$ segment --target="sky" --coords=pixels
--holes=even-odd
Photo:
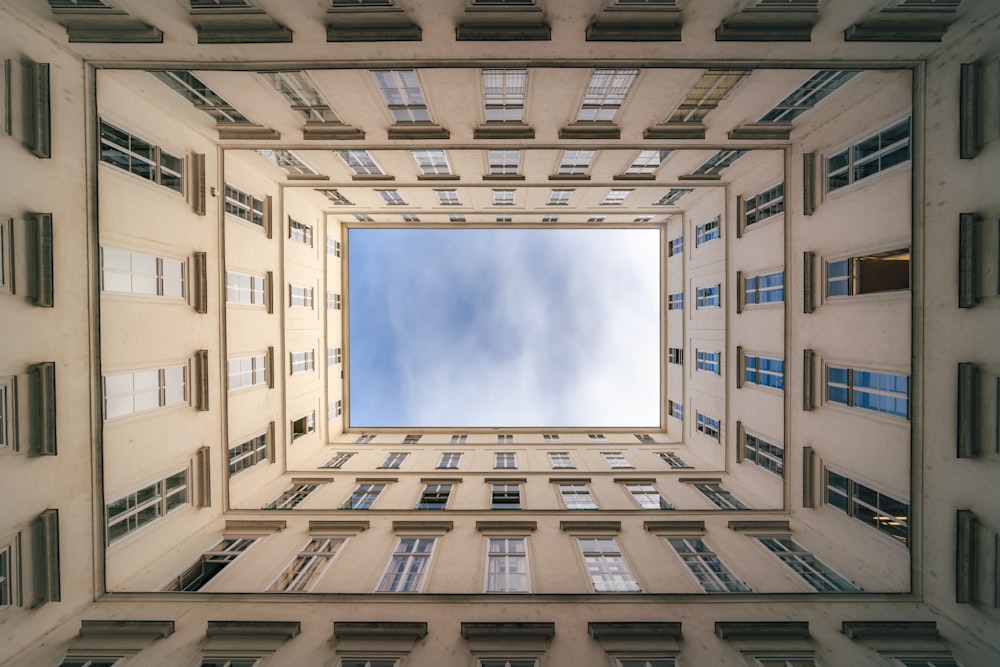
[[[353,229],[348,232],[350,426],[474,427],[655,426],[660,424],[659,231],[654,229]]]

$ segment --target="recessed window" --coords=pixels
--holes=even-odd
[[[289,217],[289,238],[311,247],[313,246],[313,230],[312,226],[302,223]]]
[[[657,454],[663,462],[665,462],[670,468],[686,468],[690,466],[674,452],[658,452]]]
[[[233,271],[226,271],[226,298],[228,304],[260,306],[266,306],[265,291],[266,277]]]
[[[452,484],[426,484],[421,494],[420,499],[415,509],[420,510],[445,510],[452,488]]]
[[[668,412],[669,416],[675,419],[679,420],[683,420],[683,405],[680,403],[672,400],[668,400]]]
[[[379,468],[387,468],[394,469],[399,468],[408,456],[408,452],[390,452],[379,466]]]
[[[886,494],[830,470],[826,470],[826,503],[887,535],[905,545],[909,545],[909,505]]]
[[[238,111],[204,83],[188,71],[169,70],[148,72],[190,102],[198,109],[206,113],[219,125],[236,124],[251,124],[250,120]]]
[[[712,352],[696,349],[696,368],[697,370],[718,375],[720,374],[720,362],[721,352]]]
[[[496,216],[495,221],[495,222],[500,223],[511,223],[512,221],[512,217],[510,216]]]
[[[718,152],[695,170],[694,174],[699,175],[720,175],[722,171],[732,165],[738,159],[747,153],[747,150],[725,149]]]
[[[417,593],[421,591],[429,562],[435,542],[435,538],[402,538],[395,549],[386,571],[378,585],[377,592],[406,592]]]
[[[782,183],[760,193],[745,200],[744,226],[749,227],[784,212],[784,184]]]
[[[719,420],[711,417],[699,411],[696,411],[696,427],[697,431],[702,433],[716,441],[720,441],[720,424]]]
[[[652,484],[642,483],[626,483],[625,487],[635,501],[642,509],[665,510],[671,510],[675,508],[666,500]]]
[[[12,545],[8,544],[0,548],[0,609],[12,606],[16,601],[16,588],[17,584],[14,560],[14,552]]]
[[[291,436],[293,441],[305,436],[315,431],[315,410],[310,412],[296,420],[292,421],[291,426]]]
[[[186,262],[182,260],[157,256],[102,245],[100,252],[101,266],[101,287],[103,291],[144,296],[157,296],[178,299],[185,299]]]
[[[339,550],[343,546],[347,539],[342,537],[313,537],[299,551],[294,558],[284,569],[282,573],[278,578],[267,590],[274,592],[303,592],[310,591],[327,570]]]
[[[289,287],[289,306],[294,307],[307,308],[312,309],[314,300],[314,288],[290,284]]]
[[[757,540],[818,592],[856,591],[861,590],[858,586],[836,573],[828,566],[789,537],[757,537]]]
[[[550,215],[548,216],[543,216],[542,221],[544,223],[551,223],[558,222],[561,216],[555,215]]]
[[[385,488],[385,484],[369,484],[359,484],[346,504],[340,509],[359,510],[369,510]]]
[[[284,72],[258,72],[259,76],[266,80],[279,93],[284,97],[294,111],[298,112],[307,123],[340,123],[339,119],[306,72],[302,71],[286,71]]]
[[[641,443],[647,444],[648,443],[654,443],[655,441],[651,435],[647,434],[634,434],[635,438]]]
[[[492,191],[493,195],[493,205],[497,206],[514,205],[515,201],[515,190],[497,190],[495,189]]]
[[[415,123],[429,123],[431,120],[416,73],[412,70],[374,70],[370,72],[396,123],[402,124]]]
[[[609,467],[614,468],[631,468],[633,467],[626,458],[623,452],[603,452],[601,453]]]
[[[588,438],[593,442],[608,442],[607,438],[602,434],[590,433],[592,434],[588,434]]]
[[[906,118],[885,130],[866,138],[844,150],[826,158],[826,174],[827,192],[831,192],[874,175],[895,166],[910,161],[910,118]]]
[[[521,503],[520,486],[517,484],[493,484],[491,490],[490,510],[518,510],[522,509]]]
[[[444,150],[438,150],[415,150],[410,152],[420,171],[422,175],[451,175],[450,167]]]
[[[400,216],[404,222],[409,222],[411,223],[416,222],[420,222],[421,220],[419,216],[411,214],[404,214]]]
[[[591,217],[587,219],[587,222],[594,223],[604,222],[606,220],[606,216],[594,216],[596,217]]]
[[[624,559],[615,539],[610,537],[597,537],[593,538],[577,538],[578,544],[582,554],[595,591],[600,592],[636,592],[640,589],[627,564]]]
[[[729,70],[709,69],[699,78],[680,105],[667,120],[668,123],[701,123],[709,112],[717,107],[741,81],[750,74],[750,70]]]
[[[339,399],[332,402],[328,404],[328,421],[338,418],[342,415],[342,401]]]
[[[366,444],[372,442],[375,436],[370,434],[360,434],[355,440],[355,444]]]
[[[327,292],[326,296],[326,300],[327,310],[340,310],[342,307],[342,299],[341,295],[337,293]]]
[[[710,241],[720,238],[720,217],[718,216],[702,225],[696,226],[696,248]]]
[[[251,546],[255,543],[257,538],[239,538],[225,538],[204,554],[173,580],[159,590],[187,592],[199,591]]]
[[[768,387],[779,390],[784,390],[784,359],[748,354],[744,356],[744,383]]]
[[[594,510],[599,508],[594,501],[587,484],[567,483],[569,484],[558,484],[559,492],[565,509],[570,510]]]
[[[630,189],[611,189],[600,203],[600,205],[619,205],[623,204],[628,196],[633,191]]]
[[[495,452],[495,462],[494,467],[498,469],[516,469],[516,452]]]
[[[634,218],[632,222],[641,223],[645,223],[653,221],[653,216],[640,216]]]
[[[718,483],[706,483],[702,484],[694,484],[695,488],[700,492],[711,502],[720,509],[730,510],[734,509],[738,510],[749,509],[746,505]]]
[[[227,183],[225,187],[225,212],[247,222],[264,227],[264,201]]]
[[[188,503],[188,471],[184,470],[111,502],[106,505],[105,512],[107,543],[111,544]]]
[[[688,538],[668,538],[667,541],[694,576],[705,592],[749,592],[750,588],[735,576],[701,538],[690,537]]]
[[[336,452],[338,453],[321,467],[325,468],[336,469],[341,469],[351,458],[357,454],[357,452]]]
[[[675,205],[679,199],[693,191],[692,189],[676,189],[671,189],[658,200],[655,203],[655,205]]]
[[[327,365],[330,366],[340,364],[342,360],[342,353],[341,348],[328,348],[327,353]]]
[[[446,452],[442,454],[437,467],[441,469],[455,469],[459,468],[460,462],[462,457],[462,453]]]
[[[720,284],[703,288],[696,288],[696,309],[721,306],[720,297]]]
[[[684,246],[684,240],[683,236],[679,236],[669,241],[668,248],[668,256],[671,257],[682,254]]]
[[[642,175],[653,174],[657,169],[669,155],[671,151],[667,150],[641,150],[634,158],[625,171],[625,174],[632,175]]]
[[[904,419],[908,418],[908,398],[909,376],[862,369],[826,366],[826,397],[830,402],[889,415]]]
[[[129,133],[101,120],[100,125],[100,139],[101,161],[119,168],[145,179],[177,192],[183,192],[183,160],[159,147],[134,136]]]
[[[334,152],[351,168],[355,175],[384,175],[383,171],[367,150],[339,150]]]
[[[241,388],[267,384],[267,367],[265,354],[258,354],[227,359],[227,386],[229,391],[234,391]]]
[[[151,369],[147,369],[121,373],[106,374],[103,378],[104,400],[104,419],[112,419],[159,408],[187,404],[187,364]]]
[[[770,442],[756,435],[745,433],[744,438],[744,451],[743,456],[744,460],[755,464],[779,477],[783,477],[784,465],[784,450],[782,446]]]
[[[353,217],[359,222],[373,222],[374,220],[370,215],[364,214],[353,214]]]
[[[551,467],[554,469],[571,469],[575,467],[571,458],[569,452],[548,452]]]
[[[523,122],[523,113],[525,101],[527,69],[509,68],[511,69],[483,69],[482,74],[485,114],[486,123],[499,123],[503,122],[518,123]]]
[[[466,216],[462,215],[449,215],[449,222],[456,223],[463,223],[467,222]]]
[[[336,205],[343,205],[354,206],[353,202],[348,199],[338,189],[332,188],[314,188],[315,191],[320,193],[332,203]]]
[[[744,305],[749,306],[771,303],[781,303],[784,299],[784,275],[782,271],[771,273],[744,277],[743,288]]]
[[[529,592],[529,578],[527,561],[526,538],[520,537],[496,537],[487,539],[487,569],[486,592],[511,593],[524,593]],[[519,665],[522,661],[515,661],[511,665]]]
[[[290,352],[290,373],[293,375],[304,372],[315,371],[315,350],[308,350],[299,352]]]
[[[683,293],[674,293],[668,295],[667,308],[669,310],[682,310],[684,305],[684,297]]]
[[[417,434],[412,435],[408,435],[404,437],[403,444],[417,444],[421,439],[423,435]]]
[[[564,150],[560,159],[560,163],[557,173],[560,175],[582,175],[587,173],[595,153],[595,150]]]
[[[451,444],[466,444],[468,436],[464,434],[455,434],[457,435],[452,435],[450,440]]]
[[[512,444],[514,437],[512,434],[497,434],[497,444]]]
[[[515,149],[492,149],[488,151],[488,159],[489,173],[492,175],[516,175],[519,171],[519,163],[520,151]]]
[[[765,123],[790,123],[800,115],[808,111],[860,72],[853,70],[822,70],[817,72],[799,87],[763,116],[758,122]],[[783,0],[782,4],[787,5],[791,4],[790,0]],[[809,4],[816,4],[814,0]]]
[[[309,176],[314,176],[319,174],[300,159],[296,154],[291,151],[280,149],[257,149],[256,152],[284,170],[288,175]]]
[[[440,205],[448,206],[449,205],[461,205],[457,190],[436,190],[435,192],[438,198]]]
[[[377,190],[377,191],[387,205],[406,205],[407,203],[399,193],[397,190]]]
[[[639,72],[635,69],[596,69],[593,73],[589,82],[583,102],[576,118],[577,122],[612,122]]]
[[[668,362],[672,364],[679,365],[683,365],[684,355],[683,348],[670,347],[668,350]]]
[[[910,290],[910,252],[908,248],[891,251],[858,256],[828,262],[826,266],[826,297],[855,296],[888,292]]]

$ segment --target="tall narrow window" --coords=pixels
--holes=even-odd
[[[738,510],[751,509],[718,483],[706,483],[704,484],[694,484],[695,488],[700,492],[711,502],[719,508],[727,510],[734,509]]]
[[[519,171],[519,161],[520,151],[513,149],[492,149],[488,151],[488,157],[489,173],[492,175],[516,175]]]
[[[639,506],[644,509],[665,510],[671,510],[675,507],[669,503],[652,484],[642,483],[626,483],[625,487]]]
[[[228,452],[228,466],[230,477],[251,468],[258,463],[268,460],[268,434],[264,433],[231,447]]]
[[[906,118],[890,127],[859,142],[831,156],[826,159],[826,172],[827,192],[831,192],[874,175],[895,166],[910,161],[910,118]]]
[[[226,299],[229,304],[260,306],[266,306],[265,293],[266,278],[262,276],[247,274],[234,271],[226,271]]]
[[[669,155],[671,151],[667,150],[641,150],[624,172],[628,175],[644,175],[653,174],[657,169]]]
[[[494,467],[498,469],[512,469],[516,468],[516,452],[495,452],[495,463]]]
[[[484,95],[485,117],[487,123],[496,123],[503,122],[518,123],[523,122],[523,113],[525,101],[527,69],[482,69],[482,78]]]
[[[372,70],[371,74],[396,123],[430,123],[431,119],[416,74],[413,70]]]
[[[595,592],[636,592],[640,590],[639,586],[628,567],[615,540],[609,537],[596,537],[594,538],[578,538],[578,543],[594,588]]]
[[[552,469],[569,469],[576,468],[568,452],[548,452],[548,455],[550,462]]]
[[[831,506],[882,532],[905,545],[909,545],[909,505],[890,496],[832,471],[826,470],[826,502]]]
[[[520,488],[519,484],[493,484],[491,491],[491,510],[518,510],[522,509],[521,503]]]
[[[284,97],[294,111],[298,112],[307,123],[340,123],[339,119],[305,71],[287,71],[285,72],[258,72],[260,76],[270,83],[274,89]]]
[[[673,452],[658,452],[657,454],[670,468],[685,468],[690,467],[680,456]]]
[[[291,436],[293,441],[305,436],[315,431],[315,412],[314,410],[291,422]]]
[[[757,537],[758,541],[816,590],[820,592],[859,591],[859,587],[838,574],[789,537]]]
[[[384,175],[383,171],[367,150],[339,150],[334,152],[351,168],[355,175]]]
[[[109,503],[105,507],[106,534],[108,545],[177,509],[188,503],[188,471],[184,470]]]
[[[406,205],[407,203],[397,190],[377,190],[377,191],[387,205]]]
[[[318,484],[304,484],[294,484],[288,489],[282,492],[280,496],[276,499],[262,508],[266,510],[278,510],[293,509],[306,499],[308,495],[318,488]]]
[[[308,351],[294,352],[290,352],[290,371],[293,375],[303,372],[307,372],[315,370],[315,350],[306,350]]]
[[[101,287],[103,291],[148,296],[158,296],[177,299],[183,299],[186,295],[185,286],[186,262],[182,260],[156,256],[102,245],[100,253],[101,263]]]
[[[668,250],[668,257],[680,255],[683,253],[684,243],[684,236],[679,236],[669,241]]]
[[[381,493],[385,489],[385,484],[366,484],[362,483],[357,487],[346,504],[342,509],[359,510],[365,510],[370,509]]]
[[[431,150],[413,150],[411,153],[418,167],[423,175],[448,175],[452,173],[444,150],[433,149]]]
[[[576,118],[577,122],[613,122],[616,115],[638,73],[638,69],[596,69],[593,73],[580,109]]]
[[[131,173],[139,177],[178,192],[183,192],[183,159],[101,120],[100,125],[100,157],[101,161]]]
[[[720,352],[712,352],[696,349],[696,370],[702,371],[718,375],[720,374]]]
[[[486,591],[504,593],[525,593],[530,591],[527,562],[526,538],[497,537],[499,538],[488,538]]]
[[[105,375],[103,379],[104,397],[104,419],[111,419],[158,408],[187,403],[187,365],[178,365],[156,369],[150,369]]]
[[[389,452],[384,460],[379,466],[379,468],[399,468],[408,456],[408,452]]]
[[[862,369],[826,366],[826,398],[831,402],[884,414],[904,419],[908,419],[908,399],[909,377],[907,376]]]
[[[614,468],[631,468],[633,467],[622,452],[601,452],[601,453],[609,467]]]
[[[696,288],[696,309],[712,307],[721,307],[720,294],[721,284],[716,285],[703,288]]]
[[[683,420],[683,404],[668,399],[668,414],[672,417],[679,420]]]
[[[311,247],[313,246],[313,227],[300,222],[289,217],[289,238]]]
[[[564,150],[561,157],[558,172],[559,175],[582,175],[587,173],[595,153],[595,150]]]
[[[696,242],[695,246],[698,247],[712,240],[720,238],[720,217],[719,216],[701,225],[696,226]]]
[[[162,589],[164,591],[181,591],[186,592],[199,591],[251,546],[258,538],[240,538],[225,538],[202,556]]]
[[[236,124],[251,124],[251,121],[200,80],[188,71],[170,70],[166,71],[149,71],[152,75],[190,102],[198,109],[206,113],[219,125]]]
[[[377,589],[378,592],[420,592],[426,574],[427,568],[435,542],[435,538],[401,538]]]
[[[733,575],[725,565],[711,549],[699,538],[692,537],[688,538],[671,538],[667,540],[677,554],[694,576],[705,592],[750,592],[749,587]]]
[[[337,452],[335,456],[321,466],[324,468],[337,469],[341,469],[352,457],[356,455],[356,452]]]
[[[295,557],[285,568],[268,590],[274,592],[301,592],[310,591],[326,571],[347,538],[319,537],[314,537],[297,553]]]
[[[744,305],[749,306],[771,303],[780,303],[784,301],[784,273],[780,271],[773,273],[744,277]]]
[[[784,449],[780,446],[767,441],[760,437],[747,433],[744,437],[744,460],[751,462],[783,478],[784,462]]]
[[[848,258],[827,262],[826,293],[828,297],[853,296],[886,292],[910,290],[910,255],[909,248]]]
[[[568,510],[588,510],[599,509],[592,497],[590,491],[586,484],[580,484],[568,483],[558,485],[560,494],[564,507]]]
[[[452,488],[452,484],[426,484],[421,494],[420,499],[415,509],[420,510],[445,510]]]

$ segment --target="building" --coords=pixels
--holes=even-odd
[[[1000,663],[1000,592],[998,267],[1000,135],[1000,8],[986,0],[715,1],[671,0],[176,0],[9,0],[0,8],[3,68],[0,403],[0,486],[8,496],[0,526],[0,653],[9,665],[274,665],[526,667],[715,665],[988,666]],[[393,428],[362,430],[349,423],[348,230],[359,226],[506,226],[630,227],[662,229],[662,417],[659,429]]]

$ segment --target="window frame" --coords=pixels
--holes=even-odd
[[[714,375],[721,375],[721,351],[709,351],[696,348],[696,363],[695,370]]]
[[[532,593],[530,559],[528,551],[528,537],[521,535],[487,535],[486,540],[485,565],[484,572],[483,593],[518,594]],[[514,558],[522,559],[523,572],[515,572],[514,576],[522,576],[524,581],[523,589],[512,589],[509,585],[502,588],[491,587],[491,579],[500,573],[492,573],[492,564],[496,558],[502,558],[504,563],[508,564],[512,558],[511,553],[515,554]],[[512,552],[508,550],[495,553],[491,548],[493,541],[505,540],[505,546],[509,547],[508,543],[512,540],[521,541],[523,549],[519,552]],[[511,576],[509,566],[503,574],[505,580],[509,581]]]
[[[267,274],[262,275],[243,272],[226,268],[226,306],[238,306],[269,309],[270,299],[269,281]],[[236,300],[230,301],[230,295],[241,297],[245,294],[249,294],[249,301]],[[242,278],[249,278],[249,288],[242,286]],[[260,303],[254,300],[259,293]],[[257,286],[258,281],[260,285],[258,290]]]
[[[744,198],[743,211],[739,222],[744,233],[766,223],[773,221],[785,213],[785,182],[783,181],[773,186],[764,189],[749,197]],[[752,222],[750,216],[754,217]],[[766,196],[767,200],[762,201]],[[763,211],[764,216],[760,217]]]
[[[288,238],[303,244],[310,248],[314,248],[314,230],[313,226],[294,219],[290,216],[287,216],[288,220]]]
[[[606,124],[613,124],[631,89],[640,75],[639,68],[595,68],[592,72],[580,103],[577,107],[577,113],[573,122],[583,124],[597,123]],[[624,82],[619,79],[625,77]]]
[[[756,542],[767,552],[779,560],[803,582],[809,586],[813,592],[826,593],[851,592],[861,592],[862,588],[852,581],[839,573],[822,560],[817,557],[810,551],[795,541],[792,535],[754,535]],[[805,575],[805,571],[817,579],[826,582],[826,587],[818,585]],[[767,545],[768,541],[776,542],[781,545],[782,549],[776,550]],[[790,542],[795,548],[790,548],[784,541]]]
[[[912,375],[899,373],[882,369],[866,368],[856,368],[854,364],[845,364],[831,360],[825,360],[822,364],[822,394],[823,404],[832,406],[838,409],[849,409],[856,414],[862,414],[872,417],[890,420],[895,423],[909,422],[911,418],[912,382]],[[905,398],[899,398],[899,392],[886,390],[882,390],[881,386],[873,388],[862,385],[862,391],[858,391],[858,386],[855,381],[855,374],[860,372],[877,375],[880,386],[882,376],[906,379],[906,391]],[[882,396],[894,401],[906,400],[906,415],[904,416],[892,411],[876,409],[857,404],[855,393],[875,395],[880,405]],[[845,382],[831,380],[831,371],[845,372]],[[831,388],[845,393],[845,402],[831,398]]]
[[[638,580],[633,573],[634,569],[625,557],[615,535],[576,535],[578,553],[581,557],[594,593],[641,593],[642,589]],[[621,587],[615,584],[614,588],[603,590],[595,575],[600,575],[606,577],[605,581],[613,582],[616,573],[610,559],[617,559],[631,583],[624,581]],[[612,551],[605,551],[601,542],[610,541],[616,548]],[[594,543],[601,548],[589,550],[586,548],[585,541]],[[590,566],[601,564],[601,571],[597,572]],[[600,560],[591,561],[587,558]],[[618,577],[623,573],[619,572]]]
[[[463,452],[442,452],[436,468],[439,469],[459,469]]]
[[[721,444],[721,420],[710,416],[696,409],[696,432],[700,433]]]
[[[227,182],[224,185],[224,211],[226,215],[266,231],[266,221],[265,200],[256,198],[251,194]]]
[[[348,510],[363,511],[369,510],[378,501],[382,494],[388,486],[388,483],[382,482],[358,482],[349,499],[339,508]]]
[[[880,175],[892,173],[907,165],[912,167],[913,153],[913,121],[912,112],[907,115],[899,115],[892,121],[881,125],[880,129],[858,136],[835,149],[823,152],[821,156],[822,162],[823,184],[822,194],[825,199],[844,191],[848,191],[858,184]],[[904,121],[908,123],[906,138],[907,159],[884,168],[880,167],[873,173],[857,178],[855,172],[858,166],[856,151],[862,144],[873,139],[878,139],[880,144],[882,135],[900,126]],[[885,148],[881,148],[863,158],[862,165],[875,160],[880,166],[882,157],[904,147],[901,140]],[[849,176],[846,184],[830,189],[830,177],[842,171]],[[846,153],[847,164],[831,171],[830,164],[832,160]]]
[[[332,469],[342,469],[344,465],[350,461],[359,452],[349,451],[338,451],[331,459],[321,466],[321,468]]]
[[[675,506],[669,502],[662,492],[651,482],[647,481],[623,481],[622,486],[628,494],[633,502],[642,510],[674,510]],[[642,502],[641,497],[652,496],[652,493],[656,495],[658,499],[655,504],[657,506],[650,506]]]
[[[309,540],[302,546],[268,586],[267,591],[278,593],[299,593],[312,591],[330,569],[338,554],[342,552],[350,537],[346,536],[327,536],[310,536]],[[320,546],[327,545],[335,545],[332,550],[326,549],[310,551],[309,547],[315,543]],[[279,588],[279,582],[286,577],[290,577],[287,585]],[[299,585],[305,575],[303,584]]]
[[[376,467],[380,469],[399,469],[409,456],[410,452],[405,452],[391,451],[386,453],[386,455],[382,462]]]
[[[227,463],[228,477],[231,479],[240,473],[253,468],[261,462],[271,462],[272,440],[270,429],[269,428],[251,437],[242,439],[234,445],[229,446],[227,450]],[[243,465],[245,461],[250,461],[248,465]]]
[[[563,509],[570,511],[586,511],[599,510],[600,508],[595,499],[589,483],[585,482],[556,482],[557,490]],[[572,502],[568,502],[567,498],[573,499]]]
[[[516,451],[494,451],[494,469],[517,469]]]
[[[385,567],[376,587],[375,593],[400,593],[417,594],[422,593],[428,579],[437,541],[437,536],[407,536],[399,537],[396,545]],[[418,572],[414,572],[412,564],[414,557],[418,557],[422,560]],[[414,541],[413,551],[406,551],[402,550],[404,543],[409,541]],[[430,541],[429,548],[425,551],[417,551],[423,541]],[[394,565],[400,557],[404,558],[394,569]],[[391,583],[390,577],[395,574],[397,579]],[[410,580],[416,574],[415,581]]]
[[[505,123],[516,124],[523,124],[528,82],[528,68],[482,68],[480,78],[482,88],[483,112],[484,123],[488,125]],[[510,82],[507,74],[513,74],[520,77],[520,82]],[[494,84],[490,77],[498,77],[502,79],[498,85]],[[491,112],[499,112],[500,118],[491,118]]]
[[[375,69],[369,70],[369,75],[384,103],[395,125],[428,125],[433,124],[433,118],[423,92],[418,70],[411,68],[400,69]],[[386,73],[390,75],[391,81],[382,81],[377,74]],[[405,80],[405,73],[412,77],[412,81]],[[392,84],[388,88],[383,83]]]
[[[704,483],[693,483],[694,488],[717,508],[723,510],[747,510],[751,508],[744,503],[737,497],[729,491],[725,489],[720,482],[708,482]]]
[[[18,429],[19,425],[18,402],[18,387],[17,376],[0,377],[0,454],[8,452],[16,452],[20,450]]]
[[[912,501],[902,501],[878,488],[859,481],[852,475],[835,468],[824,466],[821,482],[823,504],[875,530],[895,543],[909,549],[912,538],[910,523],[912,516]],[[906,508],[906,516],[905,525],[900,521],[898,516],[882,508],[880,500],[881,496]],[[845,479],[844,490],[836,489],[836,494],[844,497],[844,508],[835,502],[831,502],[831,474]],[[860,487],[875,496],[875,505],[859,499],[856,487]],[[876,523],[870,523],[856,514],[858,505],[871,511]],[[899,537],[882,526],[890,526],[894,523],[905,526],[906,531],[905,537]],[[890,517],[894,521],[887,521]]]
[[[189,467],[184,467],[158,479],[155,482],[138,487],[133,491],[117,497],[113,500],[104,502],[104,540],[106,548],[126,540],[146,527],[164,518],[174,511],[190,506],[192,497],[192,475]],[[127,531],[113,538],[111,527],[125,521]],[[155,516],[140,523],[139,515],[145,510],[156,506]],[[113,522],[111,514],[111,506],[123,502],[127,503],[124,510],[115,515]],[[168,486],[169,481],[180,476],[184,479],[181,484],[172,488]],[[156,486],[152,494],[140,502],[140,495]],[[135,527],[130,527],[132,517],[136,517]],[[129,500],[134,497],[134,506]],[[174,497],[180,495],[179,501]]]
[[[696,310],[711,308],[722,308],[721,295],[721,282],[717,284],[705,287],[696,287],[696,302],[695,304]]]
[[[102,295],[120,296],[161,299],[183,303],[188,302],[188,285],[189,281],[188,270],[189,263],[188,258],[179,258],[165,255],[153,254],[116,246],[102,244],[99,249],[100,288]],[[129,271],[116,268],[107,268],[105,254],[106,249],[129,254]],[[108,288],[106,274],[110,273],[120,276],[129,276],[131,290],[127,291]],[[155,274],[143,273],[135,270],[134,265],[136,257],[147,259],[151,258],[155,267]],[[136,291],[134,282],[137,278],[155,281],[156,289],[155,293]],[[174,276],[168,276],[166,268],[169,263],[179,263],[179,280]],[[167,284],[180,284],[180,294],[167,294]]]
[[[315,410],[312,410],[291,422],[290,434],[292,442],[316,432],[316,421]],[[299,430],[304,427],[305,430]]]
[[[314,492],[319,488],[319,484],[311,483],[291,483],[275,500],[265,505],[260,509],[268,511],[293,510],[310,496]]]
[[[750,386],[780,393],[784,393],[785,383],[785,359],[763,354],[749,353],[743,352],[740,370],[742,387]],[[780,373],[772,367],[776,364],[780,364]],[[771,378],[772,382],[763,382],[759,380]],[[762,368],[762,365],[767,365],[767,368]]]
[[[179,156],[118,126],[111,123],[102,117],[98,119],[98,164],[102,163],[147,182],[157,185],[173,192],[184,199],[187,195],[187,179],[188,173],[186,156]],[[129,158],[129,169],[105,158],[104,144]],[[128,147],[109,140],[105,141],[105,126],[120,134],[128,137]],[[132,149],[133,140],[146,144],[152,155],[152,159],[144,157]],[[147,178],[132,169],[133,158],[149,167],[151,177]],[[179,166],[177,170],[164,165],[164,156],[177,162]],[[164,174],[176,178],[177,188],[164,183]]]
[[[172,364],[151,368],[143,368],[125,371],[102,373],[101,377],[102,393],[102,414],[105,422],[116,421],[150,413],[159,410],[182,406],[190,406],[192,374],[189,359],[179,364]],[[135,405],[136,394],[135,377],[136,373],[145,373],[155,371],[157,375],[157,405],[136,410]],[[108,389],[108,378],[112,376],[127,376],[132,376],[131,382],[132,388],[128,393],[117,394],[109,398]],[[176,391],[176,385],[168,385],[167,371],[181,369],[182,375],[182,395],[180,399],[173,402],[168,402],[168,390]],[[109,400],[121,398],[127,395],[131,395],[132,407],[130,411],[110,416],[108,406]],[[139,393],[148,394],[153,392],[145,391]]]
[[[568,451],[563,452],[547,452],[547,453],[551,469],[575,469],[576,467]]]
[[[712,241],[721,239],[721,215],[716,217],[700,225],[695,225],[695,247],[696,249]]]
[[[749,462],[766,471],[784,480],[785,458],[785,445],[773,442],[771,438],[762,436],[753,431],[744,430],[742,434],[742,440],[739,444],[741,448],[742,460]],[[767,447],[780,451],[780,457],[772,452],[766,451]],[[756,444],[751,445],[751,438]],[[762,448],[761,444],[767,446]]]
[[[168,592],[199,592],[214,579],[221,574],[234,562],[240,558],[259,540],[261,536],[224,535],[213,547],[206,550],[196,559],[183,568],[167,582],[159,587],[157,591]],[[206,565],[223,563],[222,567],[215,569],[206,574]],[[191,588],[193,583],[197,583],[197,587]]]
[[[691,577],[706,594],[720,593],[748,593],[753,592],[749,585],[734,573],[708,544],[704,541],[703,536],[685,536],[679,535],[664,538],[673,552],[683,564],[685,569]],[[676,542],[683,542],[685,547],[684,554],[679,550]],[[729,586],[724,578],[719,575],[727,575],[735,585]],[[699,578],[699,573],[707,575],[706,582]],[[711,583],[713,588],[719,588],[722,590],[710,590],[706,583]],[[690,546],[695,543],[699,544],[704,550]],[[692,555],[692,559],[685,559],[684,555]],[[714,559],[715,568],[709,563]]]
[[[269,386],[271,377],[271,370],[268,363],[268,352],[264,352],[256,354],[244,355],[233,357],[227,357],[226,362],[227,379],[226,388],[228,393],[261,386]],[[250,368],[249,372],[250,382],[234,386],[233,377],[243,377],[247,373],[241,368],[245,360],[250,360]],[[232,368],[234,362],[238,365],[235,374]]]
[[[785,300],[785,273],[782,268],[776,271],[744,275],[739,286],[742,308],[755,308],[784,305]],[[780,276],[780,285],[761,285],[761,281],[770,281],[775,276]],[[776,293],[781,294],[779,299],[769,298]],[[768,296],[767,300],[761,300],[761,294]],[[749,287],[752,281],[754,287]],[[753,299],[749,298],[752,293]]]
[[[521,484],[518,482],[491,482],[489,490],[489,507],[490,511],[505,511],[520,510],[524,509],[523,497],[521,491]],[[511,501],[516,499],[516,503]]]
[[[877,250],[866,252],[861,252],[846,256],[823,257],[822,294],[824,303],[834,303],[859,299],[873,299],[898,298],[903,295],[911,296],[913,286],[913,267],[912,248],[908,245],[903,247],[897,246],[890,250]],[[906,288],[889,289],[874,291],[858,291],[861,287],[861,263],[867,260],[886,261],[902,261],[890,259],[899,256],[907,255],[908,278]],[[831,294],[830,285],[835,282],[846,284],[846,294]],[[831,266],[846,263],[845,275],[831,276]]]

